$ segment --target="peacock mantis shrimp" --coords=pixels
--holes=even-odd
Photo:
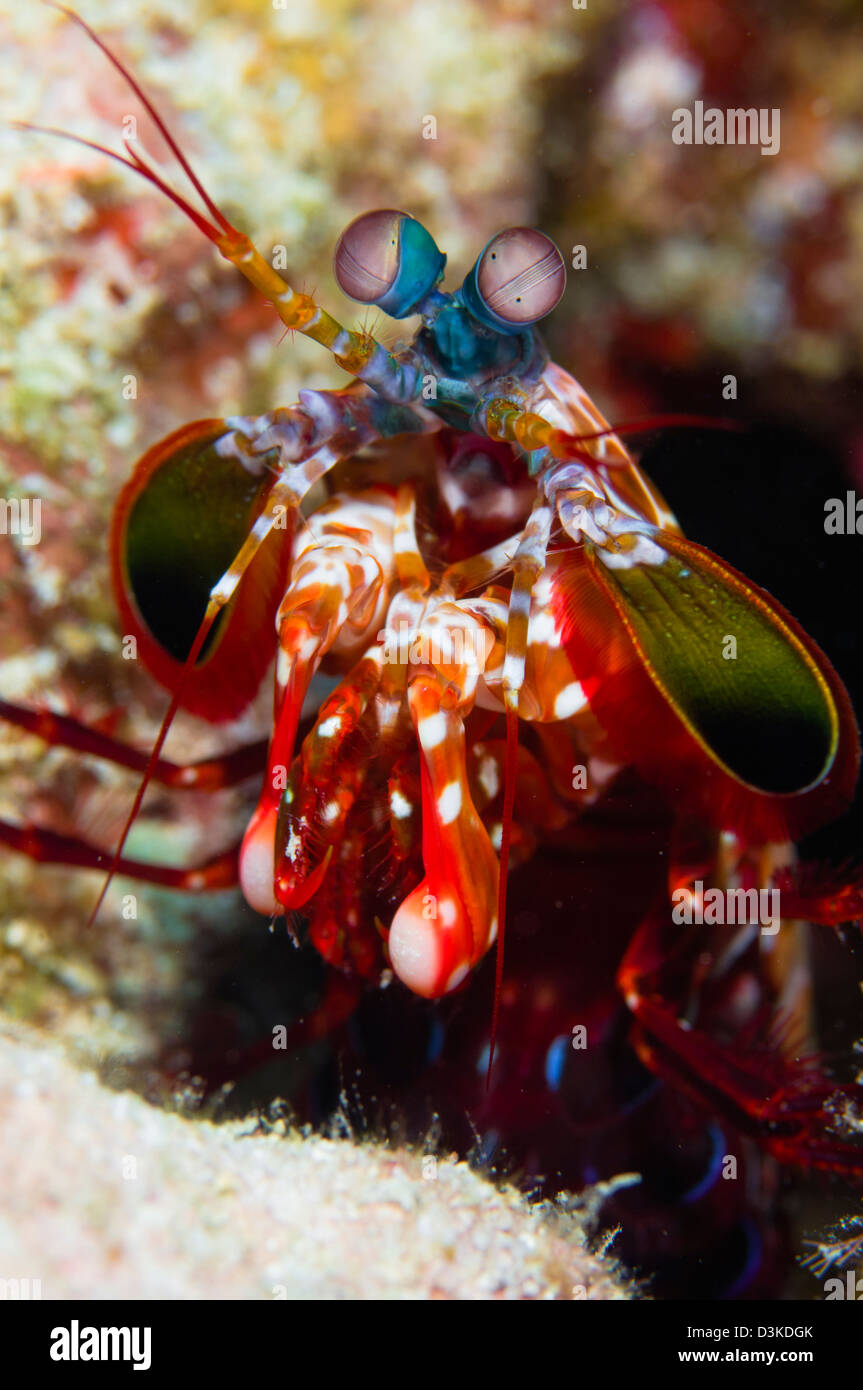
[[[496,941],[499,999],[508,871],[553,832],[578,833],[578,818],[626,768],[657,787],[673,808],[667,891],[702,909],[709,893],[756,895],[781,884],[782,916],[837,926],[861,913],[860,878],[795,877],[792,842],[844,809],[856,785],[860,748],[850,700],[830,663],[777,601],[681,532],[669,507],[629,452],[580,384],[550,359],[536,326],[560,303],[567,282],[562,254],[542,231],[518,226],[492,236],[457,290],[442,289],[446,258],[422,223],[398,209],[367,212],[345,228],[334,253],[335,279],[353,301],[421,324],[410,343],[393,349],[336,321],[312,296],[298,291],[219,210],[139,83],[81,18],[64,9],[103,52],[147,109],[193,190],[179,194],[128,140],[123,154],[84,140],[158,188],[270,303],[286,329],[319,342],[351,379],[342,390],[304,390],[297,404],[253,417],[195,421],[155,445],[138,463],[116,506],[111,542],[114,584],[124,631],[135,634],[143,662],[172,694],[150,755],[138,755],[64,717],[3,704],[3,717],[56,743],[106,757],[144,773],[110,868],[198,891],[239,880],[248,903],[264,916],[303,911],[314,945],[331,965],[373,982],[387,965],[411,992],[432,999],[460,989]],[[860,1147],[834,1130],[825,1103],[837,1087],[785,1058],[765,1069],[698,1027],[698,992],[754,943],[764,954],[775,1007],[790,1008],[789,986],[759,920],[735,920],[726,947],[704,954],[690,929],[671,938],[668,900],[638,929],[619,966],[618,985],[645,1038],[644,1057],[727,1103],[784,1160],[861,1176]],[[238,852],[187,870],[163,870],[124,858],[125,842],[152,779],[177,787],[228,786],[264,763],[262,791]],[[239,714],[252,699],[275,656],[273,727],[265,757],[257,747],[184,768],[161,758],[178,707],[216,723]],[[7,823],[0,838],[36,859],[100,868],[104,856],[85,843]],[[307,729],[302,712],[319,669],[339,678]],[[663,968],[685,961],[684,990],[665,988]]]

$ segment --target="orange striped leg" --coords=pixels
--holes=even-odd
[[[279,639],[275,697],[275,726],[268,756],[268,770],[257,807],[245,835],[241,858],[243,891],[250,904],[263,914],[282,911],[274,895],[275,853],[278,809],[287,785],[287,774],[293,761],[296,733],[309,685],[325,654],[347,641],[353,644],[373,622],[381,594],[392,574],[395,512],[391,490],[367,489],[356,495],[338,495],[313,514],[295,542],[291,581],[276,618]]]
[[[421,752],[423,879],[398,908],[390,929],[388,950],[395,974],[414,992],[425,997],[437,997],[457,988],[495,940],[497,928],[498,863],[487,832],[471,801],[466,765],[463,719],[441,677],[420,675],[409,683],[409,706]]]
[[[522,534],[517,551],[512,563],[513,583],[508,612],[505,655],[502,679],[503,698],[507,710],[515,712],[519,711],[519,698],[524,685],[528,646],[528,633],[532,592],[537,579],[545,565],[553,517],[552,509],[541,494],[535,504]],[[536,716],[536,708],[524,711],[526,717]]]

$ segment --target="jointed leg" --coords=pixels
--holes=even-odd
[[[389,936],[389,951],[395,973],[416,993],[433,998],[456,988],[495,940],[497,933],[498,861],[488,835],[472,803],[465,759],[465,740],[462,716],[440,677],[416,676],[409,684],[410,710],[421,752],[423,879],[402,903],[395,914]]]
[[[507,711],[518,712],[520,693],[524,684],[527,655],[531,598],[536,581],[545,565],[553,517],[552,508],[541,496],[535,504],[521,537],[516,554],[512,561],[513,581],[508,613],[505,656],[502,683],[504,701]]]
[[[149,754],[66,716],[59,715],[49,710],[22,707],[0,700],[0,718],[42,739],[49,745],[75,750],[143,774],[148,764]],[[261,771],[265,762],[267,741],[259,741],[241,747],[221,756],[189,764],[178,764],[159,758],[150,773],[153,781],[170,788],[212,791],[235,786]]]
[[[245,835],[242,855],[244,891],[252,905],[262,912],[281,911],[273,893],[278,810],[285,795],[287,774],[293,761],[297,727],[311,681],[325,654],[375,633],[367,633],[395,571],[397,509],[390,489],[367,489],[354,496],[337,496],[316,512],[295,543],[291,580],[277,615],[278,645],[273,735],[267,757],[267,773],[256,810]]]
[[[69,866],[106,872],[110,865],[115,873],[168,888],[194,892],[218,890],[234,886],[238,880],[238,845],[199,865],[190,867],[177,867],[154,864],[122,857],[116,858],[81,839],[60,834],[40,827],[18,826],[0,821],[0,843],[39,863]]]
[[[670,980],[681,957],[698,956],[698,941],[680,935],[705,930],[694,926],[672,929],[661,908],[640,925],[621,964],[618,979],[620,989],[645,1035],[642,1054],[654,1071],[672,1076],[707,1106],[727,1114],[738,1128],[752,1134],[767,1150],[783,1161],[839,1174],[863,1183],[863,1147],[838,1129],[843,1105],[853,1112],[863,1103],[863,1085],[836,1083],[816,1067],[814,1058],[793,1059],[784,1056],[771,1039],[753,1035],[730,1046],[719,1042],[701,1026],[679,1017],[687,1002],[667,993],[662,979]]]
[[[435,433],[442,423],[426,411],[411,405],[401,405],[387,400],[357,381],[340,390],[302,390],[298,406],[283,407],[257,417],[234,417],[226,421],[230,429],[217,444],[218,453],[237,458],[254,471],[269,454],[273,456],[270,466],[277,470],[294,496],[294,504],[298,508],[314,484],[335,465],[366,445],[403,434]]]

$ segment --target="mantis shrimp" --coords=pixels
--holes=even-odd
[[[351,380],[340,390],[303,390],[297,403],[258,415],[193,422],[158,443],[138,462],[116,505],[111,541],[114,585],[124,631],[135,635],[143,662],[172,694],[156,743],[145,757],[58,715],[2,704],[3,717],[54,742],[106,757],[143,774],[110,869],[198,891],[238,881],[249,904],[263,916],[303,913],[312,942],[328,963],[361,980],[377,981],[387,966],[411,992],[432,1000],[459,990],[497,942],[496,1011],[500,1000],[508,871],[551,835],[578,844],[579,820],[628,769],[656,788],[672,810],[666,896],[638,927],[619,962],[617,986],[640,1030],[640,1053],[652,1068],[722,1102],[780,1160],[861,1178],[863,1163],[852,1133],[837,1133],[828,1101],[859,1102],[859,1086],[840,1087],[786,1055],[740,1057],[720,1034],[750,1023],[766,997],[779,1013],[795,1005],[783,931],[799,918],[837,928],[862,912],[861,878],[795,871],[792,843],[845,808],[854,793],[860,748],[851,702],[828,660],[775,599],[682,533],[667,504],[624,444],[632,426],[611,427],[581,385],[549,357],[537,326],[561,301],[567,280],[562,254],[547,235],[530,227],[506,228],[487,241],[460,287],[443,289],[446,258],[425,226],[401,209],[368,211],[345,228],[334,251],[334,277],[350,299],[419,326],[410,342],[392,349],[340,323],[310,295],[298,291],[221,212],[137,80],[80,17],[64,9],[102,51],[146,108],[190,183],[189,197],[169,185],[128,140],[123,153],[82,141],[128,167],[167,197],[271,305],[283,325],[327,350]],[[163,870],[124,857],[126,839],[152,779],[176,787],[230,786],[263,765],[261,793],[238,851],[186,870]],[[275,660],[273,723],[269,745],[189,767],[165,762],[161,750],[178,707],[218,723],[248,706]],[[756,916],[729,919],[734,930],[707,948],[671,914],[671,901],[706,915],[712,893],[747,903],[780,890],[782,915],[769,928]],[[0,825],[0,839],[37,859],[100,868],[105,856],[88,845],[25,825]],[[763,960],[764,989],[748,1013],[735,995],[702,1020],[698,1000],[752,950]],[[319,671],[337,681],[309,724],[304,712]]]

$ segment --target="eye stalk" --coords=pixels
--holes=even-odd
[[[557,305],[565,290],[566,274],[562,256],[554,242],[542,232],[527,227],[517,227],[500,232],[487,243],[462,286],[461,297],[470,312],[483,323],[502,332],[513,333],[523,330],[545,316]]]
[[[404,212],[386,209],[366,213],[355,219],[341,234],[334,256],[334,271],[337,282],[347,296],[361,303],[374,305],[395,318],[407,317],[441,279],[447,259],[422,224]]]

